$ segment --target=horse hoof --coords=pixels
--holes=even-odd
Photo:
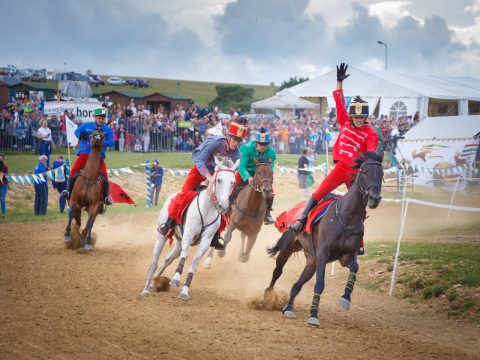
[[[93,245],[91,244],[85,244],[84,249],[87,251],[92,251],[93,249]]]
[[[218,250],[217,252],[218,256],[223,258],[224,257],[226,253],[225,250]]]
[[[249,261],[249,255],[245,255],[243,254],[239,257],[239,261],[242,263],[245,263]]]
[[[307,320],[307,324],[318,328],[319,326],[320,328],[320,323],[318,319],[319,318],[311,317]]]
[[[180,286],[180,280],[172,279],[170,281],[170,285],[178,287]]]
[[[181,292],[178,297],[180,299],[186,302],[189,301],[189,295],[185,293]]]
[[[285,311],[284,310],[283,314],[286,318],[293,319],[297,318],[296,317],[295,313],[293,311],[289,310]]]
[[[65,235],[64,238],[64,243],[68,244],[71,243],[71,236],[69,235]]]
[[[150,291],[146,289],[144,289],[141,293],[141,297],[146,297],[150,296]]]
[[[339,300],[339,304],[343,309],[348,310],[350,309],[350,301],[342,297],[340,297]]]

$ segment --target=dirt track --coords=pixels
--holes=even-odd
[[[173,359],[286,359],[405,358],[480,359],[480,327],[471,324],[446,319],[424,305],[412,305],[404,300],[393,298],[357,287],[353,295],[352,309],[348,312],[337,306],[337,298],[341,294],[347,275],[344,269],[327,278],[327,287],[321,300],[320,329],[309,328],[305,323],[312,294],[312,282],[305,286],[296,303],[297,320],[283,319],[281,313],[252,310],[246,305],[250,300],[261,295],[269,281],[274,262],[266,257],[264,248],[275,240],[276,232],[270,228],[256,245],[249,264],[241,264],[236,260],[237,250],[235,243],[224,259],[215,258],[212,270],[200,269],[193,281],[189,304],[177,299],[179,289],[174,288],[167,293],[156,293],[144,300],[138,296],[144,284],[153,246],[156,219],[153,214],[138,216],[100,217],[95,228],[99,238],[94,253],[80,254],[63,249],[61,240],[62,222],[2,225],[2,248],[0,286],[0,358],[5,359],[147,359],[152,358]],[[290,261],[277,289],[287,291],[299,275],[304,259]],[[172,269],[166,274],[172,276]]]

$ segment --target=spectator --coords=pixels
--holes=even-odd
[[[48,158],[46,163],[48,168],[50,166],[49,159],[51,152],[52,146],[54,146],[52,140],[52,135],[51,131],[48,127],[48,123],[46,119],[44,118],[43,118],[40,123],[41,127],[38,129],[37,134],[38,139],[41,141],[40,154],[40,155],[44,155]]]
[[[311,173],[307,170],[308,168],[309,161],[307,157],[308,153],[308,149],[303,149],[302,154],[299,159],[298,162],[298,175],[299,187],[301,192],[301,196],[304,201],[310,197],[309,191],[308,193],[307,184],[306,182],[307,176]]]
[[[0,153],[0,205],[1,207],[2,219],[5,219],[6,211],[6,194],[8,190],[8,182],[5,175],[8,174],[8,166],[5,164],[4,159],[4,155]]]
[[[54,181],[52,181],[53,187],[55,189],[61,194],[63,190],[66,190],[66,181],[65,177],[64,170],[60,171],[59,170],[59,174],[55,173],[54,177]],[[61,167],[65,164],[63,155],[58,155],[56,159],[53,163],[53,169],[56,169]],[[66,204],[66,200],[65,198],[60,196],[59,201],[59,208],[61,213],[64,213],[65,206]]]
[[[158,200],[162,185],[163,177],[164,172],[162,167],[159,166],[159,162],[158,160],[154,160],[151,171],[150,175],[152,179],[153,191],[153,206],[158,206]]]
[[[48,180],[46,175],[44,173],[48,171],[47,166],[47,161],[48,159],[46,155],[40,155],[39,162],[35,168],[34,173],[37,174],[43,174],[43,180],[38,176],[39,183],[35,183],[34,188],[35,186],[35,190],[34,213],[36,215],[46,215],[47,210],[48,198],[48,188],[47,184]]]
[[[117,130],[118,145],[119,149],[120,152],[124,152],[125,141],[126,137],[126,131],[123,123],[120,123],[119,127]]]

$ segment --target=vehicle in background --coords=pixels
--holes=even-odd
[[[136,87],[142,88],[146,88],[150,87],[150,84],[148,80],[140,79],[136,79],[136,80],[133,86]]]
[[[126,81],[118,77],[109,77],[107,80],[107,84],[116,86],[125,85]]]
[[[89,78],[88,82],[92,85],[96,86],[103,85],[101,86],[105,85],[105,82],[100,76],[96,75],[91,75],[87,78]]]
[[[54,80],[55,73],[55,69],[46,69],[46,80]]]
[[[134,86],[134,85],[136,81],[137,80],[133,78],[129,78],[125,80],[125,84],[127,85]]]
[[[42,70],[37,70],[33,72],[30,78],[31,81],[42,82],[46,81],[46,70],[44,69],[40,69]]]

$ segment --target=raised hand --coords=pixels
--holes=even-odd
[[[337,69],[337,82],[342,82],[351,74],[346,74],[347,68],[348,70],[348,65],[347,65],[344,63],[340,63],[340,65],[336,67]]]

